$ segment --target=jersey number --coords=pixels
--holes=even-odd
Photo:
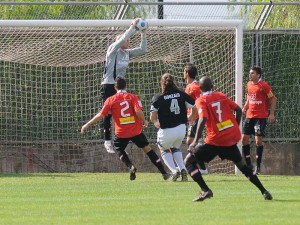
[[[125,113],[126,110],[129,109],[129,103],[126,101],[124,101],[120,103],[120,106],[124,106],[123,105],[125,106],[121,109],[121,116],[124,117],[129,117],[130,115],[130,113]]]
[[[221,106],[220,102],[216,102],[212,104],[212,107],[216,107],[217,109],[216,110],[217,115],[218,113],[218,118],[219,122],[222,122],[222,113]]]
[[[175,114],[179,114],[180,112],[180,107],[179,107],[177,99],[172,99],[170,107],[170,111],[174,113]]]

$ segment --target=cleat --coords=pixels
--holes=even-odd
[[[167,173],[166,174],[162,174],[164,180],[169,180],[171,176],[171,174]]]
[[[266,190],[263,194],[265,200],[272,200],[273,198],[271,194],[267,191]]]
[[[180,172],[176,172],[175,174],[171,174],[168,180],[171,181],[176,182],[177,180],[180,176]]]
[[[206,168],[205,170],[199,169],[202,176],[203,175],[207,175],[208,174],[208,170]]]
[[[261,174],[260,169],[261,168],[257,166],[255,172],[256,175],[260,175]]]
[[[112,154],[115,153],[116,153],[112,144],[111,140],[105,140],[104,145],[105,148],[107,152]]]
[[[204,201],[205,199],[213,197],[213,192],[211,190],[207,190],[209,191],[203,192],[198,196],[198,197],[193,200],[194,202],[199,201]]]
[[[188,177],[187,172],[184,168],[182,171],[181,169],[181,181],[183,182],[187,182],[188,181]]]
[[[130,169],[130,180],[135,180],[136,178],[136,171],[137,169],[132,165]]]

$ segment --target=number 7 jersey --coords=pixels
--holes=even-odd
[[[207,135],[205,139],[205,143],[217,146],[231,146],[238,143],[241,138],[241,132],[236,120],[235,116],[232,112],[239,106],[229,98],[223,93],[219,92],[206,92],[196,100],[196,104],[198,111],[199,118],[206,118],[206,123]]]

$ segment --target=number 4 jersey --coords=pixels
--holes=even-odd
[[[206,123],[207,135],[205,139],[205,143],[217,146],[231,146],[239,142],[241,138],[241,133],[235,117],[233,111],[239,106],[224,94],[220,92],[206,92],[196,100],[196,104],[198,111],[199,118],[206,118]]]
[[[106,116],[111,113],[114,121],[115,135],[120,138],[129,138],[138,135],[142,132],[142,126],[141,122],[137,116],[135,112],[143,109],[141,102],[137,96],[123,90],[116,93],[116,94],[110,97],[105,101],[104,106],[101,111],[102,115]]]
[[[153,97],[150,111],[152,112],[154,111],[158,112],[158,118],[160,123],[160,127],[163,129],[168,128],[172,128],[177,126],[181,124],[186,124],[187,122],[187,108],[193,108],[195,104],[195,101],[187,94],[181,91],[175,91],[177,92],[162,94],[158,94]]]

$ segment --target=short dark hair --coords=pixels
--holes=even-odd
[[[188,73],[190,78],[195,79],[197,75],[198,72],[197,71],[196,65],[195,67],[192,63],[187,63],[185,67],[186,72]]]
[[[124,78],[122,77],[117,77],[115,80],[115,86],[117,90],[124,90],[126,87],[126,82]]]
[[[260,75],[259,77],[263,76],[262,75],[262,71],[261,67],[257,66],[253,66],[252,65],[251,70],[257,71],[255,72]]]
[[[199,80],[200,87],[203,92],[211,91],[213,87],[213,84],[212,80],[208,77],[207,76],[203,76],[202,78],[201,76],[200,82]]]

